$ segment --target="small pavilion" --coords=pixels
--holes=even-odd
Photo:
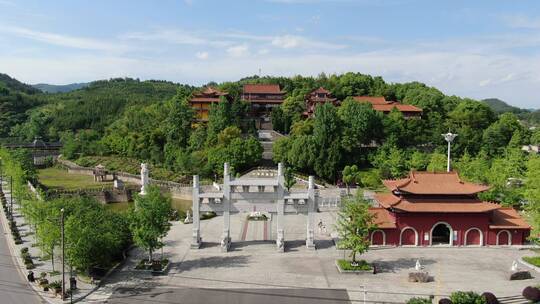
[[[479,199],[478,194],[489,189],[488,186],[466,182],[461,179],[456,171],[434,173],[430,172],[418,172],[412,171],[407,178],[382,181],[390,193],[379,193],[375,195],[375,200],[379,206],[370,208],[370,212],[375,215],[378,230],[372,232],[370,237],[372,245],[377,246],[481,246],[496,245],[503,246],[524,244],[530,232],[531,228],[515,209]]]
[[[321,105],[326,103],[330,103],[335,106],[339,106],[339,102],[336,98],[332,96],[331,92],[322,87],[320,87],[307,95],[305,101],[306,106],[306,110],[303,114],[304,117],[309,117],[313,116],[314,110],[317,105]]]

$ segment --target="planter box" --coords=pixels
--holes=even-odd
[[[361,273],[370,274],[374,274],[374,270],[373,269],[369,270],[345,270],[341,268],[337,260],[336,259],[335,264],[338,270],[338,272],[343,273]]]

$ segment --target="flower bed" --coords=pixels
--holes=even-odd
[[[155,260],[149,263],[147,259],[144,259],[140,261],[139,262],[135,268],[137,270],[147,271],[151,271],[153,273],[163,273],[167,271],[170,264],[170,263],[168,259],[159,260]]]
[[[343,259],[338,259],[340,260],[336,260],[336,265],[338,269],[339,272],[344,273],[350,272],[355,273],[362,273],[366,272],[372,273],[374,269],[373,270],[373,265],[364,260],[357,261],[355,265],[351,261]]]

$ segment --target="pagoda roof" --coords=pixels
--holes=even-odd
[[[503,208],[501,207],[493,212],[491,219],[492,220],[489,228],[494,229],[530,229],[531,227],[519,214],[517,211],[512,208]]]
[[[473,198],[454,198],[450,197],[446,198],[403,198],[396,196],[393,194],[385,194],[377,193],[375,198],[383,208],[392,209],[396,211],[420,213],[483,213],[493,211],[501,208],[500,205],[494,203],[486,202]]]
[[[243,93],[264,94],[283,94],[286,92],[283,92],[278,84],[245,84],[243,87]]]
[[[387,104],[390,102],[386,101],[385,97],[381,96],[354,96],[353,98],[358,101],[363,102],[368,102],[372,104],[373,105],[382,105]]]
[[[420,113],[424,111],[423,110],[415,106],[407,104],[403,104],[395,102],[387,104],[372,104],[373,109],[377,111],[386,112],[391,112],[395,107],[398,111],[403,112],[416,112]]]
[[[391,112],[395,108],[401,112],[415,112],[420,113],[424,111],[422,109],[412,105],[407,104],[403,104],[396,101],[388,101],[382,96],[355,96],[354,99],[360,102],[364,102],[371,103],[374,110],[384,112]]]
[[[311,92],[313,93],[326,94],[330,94],[330,91],[329,91],[322,87],[319,87],[319,88]]]
[[[378,207],[373,207],[369,208],[369,213],[373,215],[374,215],[374,222],[377,226],[377,227],[381,229],[396,228],[396,223],[395,219],[391,214],[389,211],[384,208]]]
[[[458,174],[456,171],[446,172],[411,171],[408,177],[406,178],[394,180],[384,180],[383,183],[389,190],[404,193],[427,195],[470,195],[485,191],[489,189],[489,186],[465,182],[460,179]]]

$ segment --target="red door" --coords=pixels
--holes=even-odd
[[[372,232],[372,245],[384,245],[384,240],[383,231],[379,230]]]
[[[510,245],[509,233],[506,231],[500,231],[498,234],[498,245]]]
[[[469,230],[467,234],[466,245],[481,245],[481,242],[480,231],[475,229],[471,229],[473,230]]]
[[[416,245],[416,235],[414,230],[410,229],[407,229],[402,232],[401,243],[401,245]]]

